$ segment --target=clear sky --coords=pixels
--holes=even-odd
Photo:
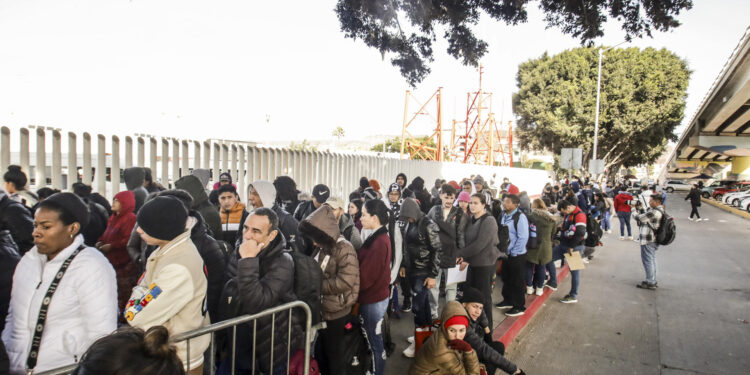
[[[0,0],[0,124],[14,128],[32,124],[78,131],[121,134],[144,133],[197,139],[220,138],[252,141],[326,139],[337,125],[344,127],[348,139],[384,134],[400,134],[403,119],[405,82],[388,58],[382,61],[380,53],[342,35],[334,10],[335,0],[296,1],[92,0],[53,1],[25,0]],[[641,39],[622,46],[668,48],[687,60],[692,71],[685,123],[689,120],[749,24],[750,0],[696,0],[694,8],[678,17],[684,25],[672,32],[655,34],[653,39]],[[533,2],[529,8],[529,23],[513,27],[484,18],[474,29],[489,44],[490,52],[484,59],[484,90],[494,92],[493,108],[499,117],[505,102],[505,120],[510,119],[510,94],[516,89],[515,78],[518,64],[547,52],[553,54],[580,44],[556,29],[546,29],[542,14]],[[439,86],[444,87],[444,120],[446,124],[465,110],[466,92],[477,88],[476,68],[463,66],[445,53],[445,43],[436,44],[432,73],[413,93],[426,100]],[[613,45],[624,40],[618,24],[610,23],[598,44]]]

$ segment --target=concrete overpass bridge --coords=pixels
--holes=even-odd
[[[750,179],[750,28],[749,26],[707,94],[679,140],[662,173],[662,178],[693,178],[701,174],[716,176],[721,178],[743,180]]]

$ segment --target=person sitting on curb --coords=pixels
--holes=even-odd
[[[440,329],[426,340],[422,348],[417,353],[414,361],[410,367],[408,375],[477,375],[486,373],[479,363],[476,351],[464,340],[469,326],[469,317],[466,311],[458,301],[448,301],[442,312]]]
[[[461,299],[461,304],[465,309],[469,317],[469,325],[464,340],[476,351],[479,361],[486,366],[487,374],[495,374],[496,369],[500,369],[509,374],[526,374],[513,363],[504,357],[505,351],[505,347],[503,343],[499,341],[492,341],[492,333],[488,323],[487,317],[483,308],[484,295],[476,288],[464,286],[463,289],[463,295]]]

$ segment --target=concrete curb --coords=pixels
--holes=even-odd
[[[493,330],[492,337],[494,341],[501,341],[507,349],[512,342],[551,295],[554,291],[546,287],[542,296],[530,295],[526,295],[526,310],[523,315],[516,317],[507,317]],[[558,283],[558,287],[560,287],[564,279],[570,273],[567,264],[559,269],[557,275]]]
[[[708,199],[701,197],[702,202],[708,203],[708,204],[738,216],[748,219],[750,219],[750,213],[734,207],[725,205],[721,203],[717,202],[712,199]]]

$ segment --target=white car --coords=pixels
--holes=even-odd
[[[743,199],[740,203],[739,207],[744,210],[748,212],[750,212],[750,197]]]
[[[739,191],[727,193],[722,197],[722,203],[735,206],[737,206],[741,200],[750,195],[750,184],[745,186],[740,186]]]
[[[724,204],[730,204],[735,207],[740,207],[740,203],[745,199],[750,197],[750,190],[745,191],[726,194],[723,199]]]
[[[687,182],[679,180],[669,180],[671,181],[667,181],[665,185],[663,186],[663,190],[667,191],[668,193],[672,193],[675,191],[689,191],[692,187],[692,185],[687,183]]]

